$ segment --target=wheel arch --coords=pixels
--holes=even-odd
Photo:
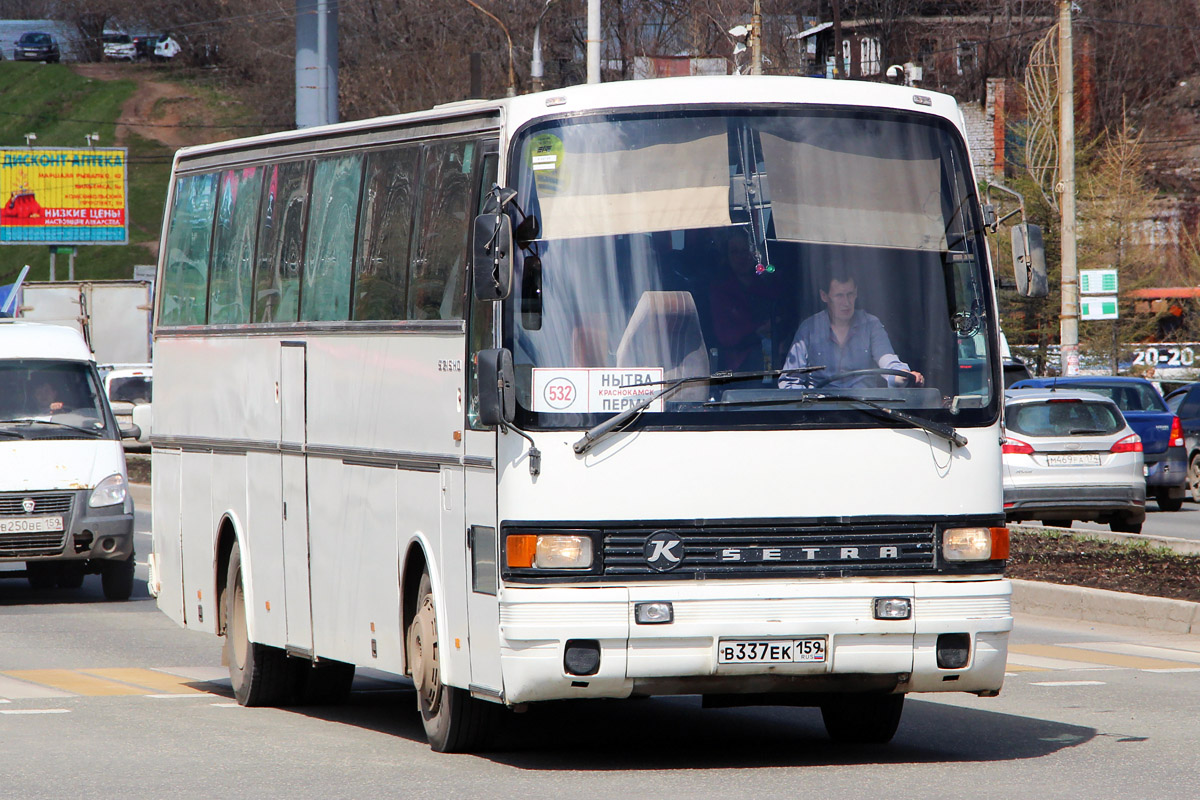
[[[228,568],[233,547],[235,543],[239,544],[243,569],[248,571],[247,549],[241,545],[242,539],[240,527],[231,513],[226,512],[222,517],[217,527],[214,555],[214,584],[216,588],[217,614],[217,635],[224,635],[226,628],[226,596],[228,577]]]
[[[407,638],[407,633],[416,613],[421,576],[425,571],[429,573],[435,597],[438,597],[438,581],[432,564],[427,554],[427,543],[421,537],[410,541],[401,563],[400,577],[401,631],[404,675],[409,673],[409,660]]]

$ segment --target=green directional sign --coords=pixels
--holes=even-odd
[[[1118,298],[1114,296],[1098,297],[1080,297],[1080,319],[1087,320],[1118,319]]]
[[[1079,294],[1088,295],[1102,294],[1111,295],[1118,292],[1118,280],[1117,269],[1105,269],[1103,270],[1080,270],[1079,274],[1080,282]]]

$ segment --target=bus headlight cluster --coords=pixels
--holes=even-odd
[[[944,559],[953,562],[997,560],[1007,559],[1009,555],[1009,534],[1007,528],[970,527],[972,528],[953,528],[944,530],[942,548]]]
[[[593,562],[593,544],[591,536],[576,534],[544,533],[509,534],[506,538],[506,563],[509,568],[560,569],[589,569]]]
[[[124,477],[119,474],[113,474],[99,482],[92,491],[88,503],[89,507],[103,507],[113,505],[124,502],[126,495],[126,483]]]

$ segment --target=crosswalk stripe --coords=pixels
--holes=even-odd
[[[4,675],[77,695],[102,696],[135,695],[147,693],[144,689],[90,675],[77,670],[58,669],[7,671]]]
[[[72,696],[67,692],[7,676],[0,672],[0,697],[8,699],[35,699],[58,698]]]
[[[1107,652],[1096,649],[1062,645],[1017,644],[1009,647],[1010,654],[1015,654],[1019,662],[1029,664],[1038,660],[1048,660],[1068,665],[1053,667],[1058,669],[1069,668],[1079,669],[1088,667],[1082,665],[1102,665],[1106,667],[1144,670],[1165,669],[1194,668],[1197,662],[1119,653]]]
[[[196,682],[189,679],[167,674],[153,669],[133,668],[105,668],[82,670],[87,674],[151,690],[156,693],[185,695],[194,694],[210,694],[191,685]]]

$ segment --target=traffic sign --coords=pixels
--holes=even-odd
[[[1111,295],[1118,292],[1118,277],[1116,269],[1104,269],[1102,270],[1079,270],[1080,281],[1079,288],[1080,293],[1086,295],[1102,294]]]
[[[1118,301],[1116,296],[1108,296],[1104,297],[1080,297],[1080,319],[1087,320],[1118,319],[1118,309]]]

